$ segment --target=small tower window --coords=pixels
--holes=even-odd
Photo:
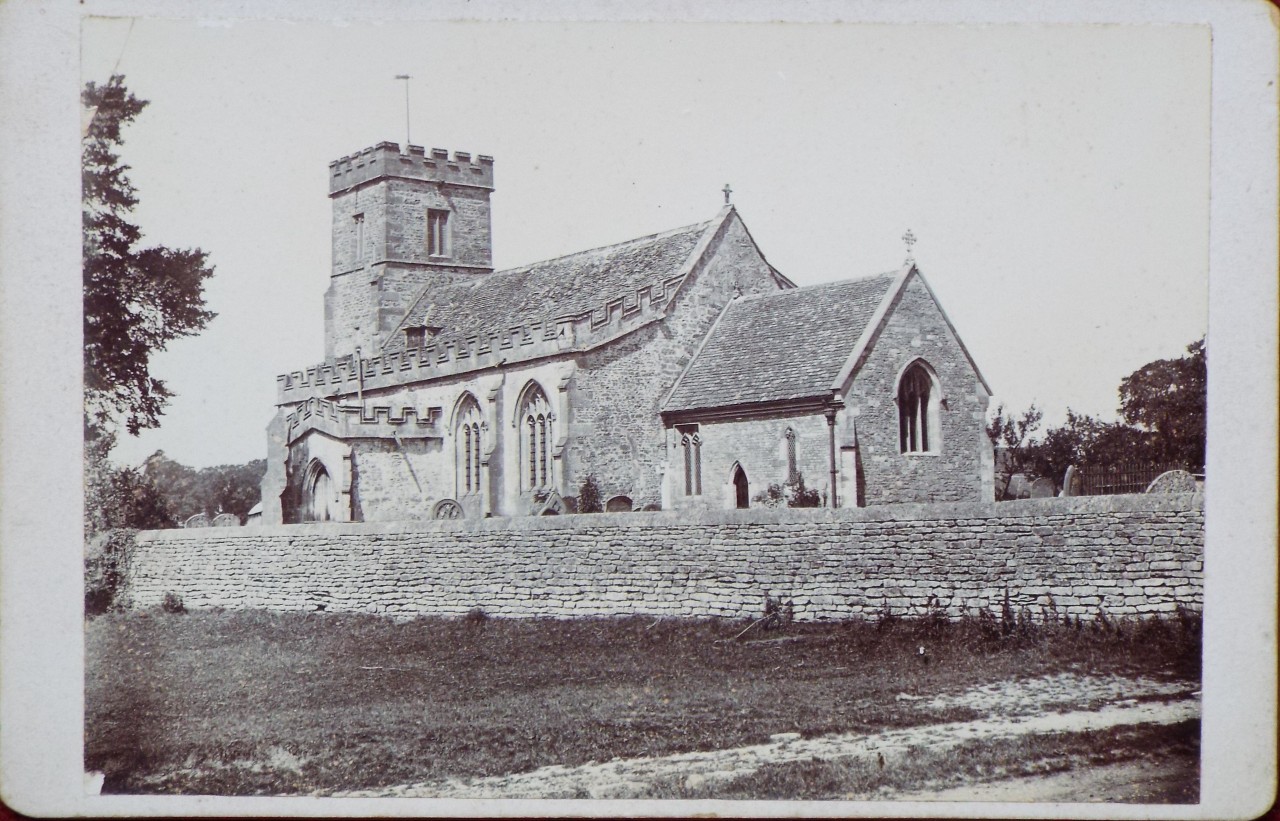
[[[405,329],[406,341],[406,348],[410,349],[421,348],[425,342],[426,336],[426,328],[422,326],[416,327],[409,327]]]
[[[429,256],[448,256],[450,252],[449,215],[448,210],[434,209],[429,209],[427,213],[427,252]]]
[[[364,233],[365,221],[364,213],[360,213],[353,216],[355,235],[355,244],[354,248],[355,260],[358,263],[363,263],[365,256],[365,235]]]

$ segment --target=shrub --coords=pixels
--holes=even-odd
[[[129,557],[133,548],[136,531],[129,529],[118,529],[101,533],[87,543],[85,557],[85,615],[97,615],[122,607],[121,590]]]
[[[824,506],[826,499],[825,493],[805,487],[803,473],[797,472],[795,479],[782,484],[775,483],[768,485],[766,489],[757,493],[752,500],[767,507],[779,507],[785,505],[792,508],[815,508]]]
[[[470,624],[480,624],[486,622],[489,616],[481,606],[476,606],[467,611],[463,618],[464,622]]]
[[[175,614],[185,613],[186,609],[182,598],[176,594],[168,591],[164,596],[161,607],[164,612]]]
[[[792,623],[794,616],[794,608],[791,600],[774,599],[767,592],[764,597],[764,614],[761,621],[763,629],[774,629],[784,627]]]
[[[599,483],[593,474],[588,474],[581,483],[577,500],[577,513],[600,513],[604,510]]]

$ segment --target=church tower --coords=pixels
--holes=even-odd
[[[394,142],[384,142],[330,163],[330,195],[333,207],[331,283],[325,297],[325,358],[342,358],[360,349],[364,357],[376,355],[425,285],[454,282],[492,272],[490,195],[493,190],[493,157],[434,149],[409,144],[404,154]]]

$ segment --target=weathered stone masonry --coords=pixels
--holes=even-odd
[[[1204,497],[1196,494],[1035,499],[997,504],[957,503],[884,506],[864,509],[711,511],[692,516],[669,512],[500,519],[141,532],[126,574],[125,598],[134,608],[156,606],[172,591],[188,606],[372,612],[399,616],[464,613],[476,606],[495,616],[666,615],[740,617],[760,613],[764,594],[793,600],[798,620],[871,616],[887,606],[899,614],[922,610],[935,594],[952,614],[1000,605],[1006,588],[1014,605],[1044,606],[1051,595],[1060,613],[1093,618],[1101,606],[1109,615],[1172,612],[1178,604],[1199,610],[1203,600]]]

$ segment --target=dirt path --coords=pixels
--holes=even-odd
[[[1183,759],[1127,761],[1050,774],[1009,778],[932,791],[895,792],[882,796],[886,800],[903,801],[1008,802],[1052,802],[1195,803],[1198,793],[1198,784],[1188,778],[1188,765]]]
[[[936,750],[975,740],[1003,739],[1031,733],[1096,730],[1122,725],[1175,723],[1200,716],[1199,692],[1189,683],[1066,674],[1050,677],[1011,681],[929,699],[903,694],[898,699],[929,709],[959,704],[989,713],[984,719],[922,726],[867,735],[836,734],[802,740],[797,733],[774,736],[770,743],[736,748],[596,763],[573,767],[551,766],[524,773],[462,780],[456,779],[334,794],[346,796],[401,796],[459,798],[643,798],[653,782],[678,778],[691,787],[715,780],[726,780],[749,774],[765,763],[852,757],[888,760],[906,753],[909,747],[920,745]],[[1054,787],[1036,786],[1043,792]]]

